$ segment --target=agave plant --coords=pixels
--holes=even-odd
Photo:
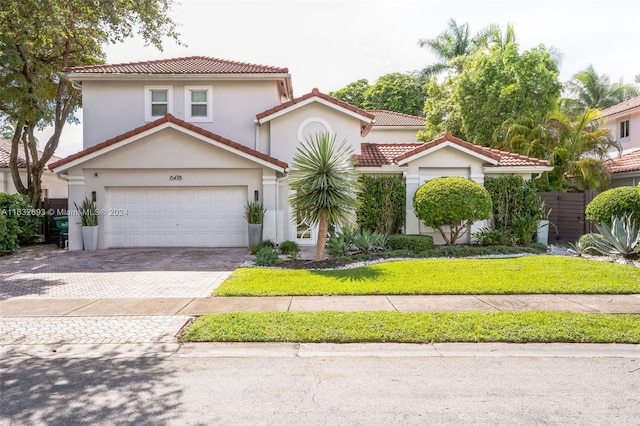
[[[598,230],[604,239],[591,238],[591,242],[594,249],[603,254],[608,255],[620,255],[627,257],[640,253],[640,230],[630,215],[626,215],[621,218],[613,217],[611,227],[604,222],[596,226]]]
[[[365,229],[363,229],[356,233],[353,237],[353,244],[362,252],[366,254],[377,251],[383,249],[387,242],[387,237],[383,234]]]

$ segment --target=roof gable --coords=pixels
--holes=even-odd
[[[361,135],[366,135],[373,124],[374,114],[359,108],[326,94],[322,93],[315,87],[311,92],[276,106],[256,115],[257,120],[261,124],[265,123],[280,116],[296,110],[301,107],[313,102],[317,102],[358,119],[363,123],[361,127]]]
[[[532,168],[549,167],[548,161],[476,145],[454,137],[449,132],[443,137],[427,143],[389,143],[385,144],[371,143],[362,143],[361,148],[361,154],[357,160],[357,167],[364,167],[403,166],[423,156],[445,147],[453,147],[485,160],[488,167],[501,168]]]
[[[286,163],[218,135],[174,117],[167,113],[164,117],[93,146],[49,165],[49,168],[56,172],[60,172],[110,151],[140,138],[154,133],[165,128],[170,127],[191,134],[195,137],[205,140],[228,151],[238,154],[273,169],[283,172],[288,167]]]

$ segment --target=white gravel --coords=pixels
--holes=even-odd
[[[611,257],[607,256],[597,256],[587,255],[577,256],[575,252],[562,246],[550,245],[545,255],[579,257],[591,260],[605,262],[620,264],[630,264],[640,268],[640,261],[633,261],[625,259],[620,256]],[[335,268],[313,269],[316,270],[344,270],[357,268],[373,264],[397,261],[422,259],[420,258],[389,258],[387,259],[378,259],[367,261],[361,261]],[[467,259],[473,258],[482,259],[505,258],[514,258],[530,256],[539,256],[538,254],[528,253],[520,253],[518,254],[506,254],[484,255],[461,257]],[[254,262],[249,260],[244,262],[240,267],[259,267]],[[452,259],[449,257],[428,258],[444,260]],[[270,269],[287,269],[277,266],[266,268]]]

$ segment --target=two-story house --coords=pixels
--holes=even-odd
[[[606,120],[605,125],[612,133],[616,141],[618,141],[622,149],[622,153],[604,163],[612,173],[612,187],[640,184],[640,97],[635,97],[606,109],[602,111],[601,115]]]
[[[407,194],[407,233],[430,232],[415,218],[411,200],[415,191],[424,181],[439,176],[463,176],[483,184],[486,175],[517,174],[526,178],[549,169],[548,162],[477,146],[448,135],[428,143],[416,142],[416,133],[424,124],[424,119],[386,111],[366,111],[315,90],[294,98],[290,74],[286,68],[258,65],[204,57],[187,57],[159,61],[79,67],[68,70],[67,78],[82,88],[84,149],[51,165],[53,171],[68,182],[70,208],[87,197],[94,200],[101,211],[98,247],[205,246],[246,246],[248,242],[246,221],[243,216],[245,203],[257,200],[267,209],[263,227],[264,237],[277,242],[292,240],[302,244],[315,244],[316,232],[304,223],[296,223],[296,216],[288,204],[290,192],[287,181],[289,164],[300,141],[318,132],[330,132],[350,143],[357,157],[357,167],[362,173],[399,175],[405,179]],[[69,226],[69,249],[82,249],[79,219],[71,218]]]

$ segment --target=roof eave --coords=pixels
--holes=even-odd
[[[554,169],[550,166],[484,166],[483,169],[484,173],[488,174],[511,173],[539,173],[551,171]]]
[[[102,81],[107,80],[118,81],[125,80],[130,81],[159,80],[275,80],[290,79],[291,75],[287,73],[211,73],[195,74],[191,73],[179,74],[160,74],[150,73],[146,74],[130,73],[85,73],[71,72],[66,74],[67,79],[74,82],[91,81]]]

